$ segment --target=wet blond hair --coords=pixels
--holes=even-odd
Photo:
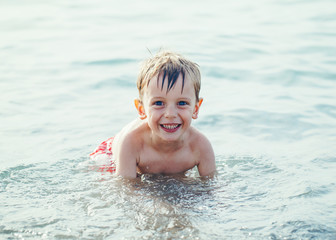
[[[144,91],[149,84],[150,80],[155,76],[157,76],[157,84],[159,88],[159,79],[162,75],[162,82],[161,89],[163,89],[164,83],[166,79],[168,81],[167,88],[167,93],[174,86],[180,74],[182,74],[182,87],[181,92],[183,92],[185,78],[187,74],[194,85],[196,100],[198,103],[199,99],[199,95],[201,84],[201,76],[198,64],[195,63],[185,58],[179,54],[170,51],[164,50],[160,50],[157,54],[150,58],[144,61],[141,67],[137,80],[137,87],[139,91],[139,97],[141,101],[144,94]]]

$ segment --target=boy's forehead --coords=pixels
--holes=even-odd
[[[157,75],[150,79],[148,85],[145,89],[145,93],[160,92],[167,93],[167,94],[171,91],[173,91],[178,90],[182,95],[182,93],[187,94],[192,93],[194,96],[194,89],[193,84],[188,75],[185,75],[184,81],[182,75],[183,74],[180,74],[177,79],[174,85],[168,91],[168,81],[166,78],[163,82],[163,77],[161,74],[158,79],[158,75]]]
[[[168,79],[167,75],[164,80],[163,78],[163,74],[158,75],[158,74],[149,80],[148,87],[150,86],[156,88],[162,89],[162,91],[167,91],[168,85],[169,83],[167,77]],[[190,88],[191,85],[192,87],[192,81],[191,81],[189,76],[186,74],[184,78],[183,78],[182,74],[179,74],[178,79],[177,77],[176,81],[171,88],[171,89],[178,88]]]

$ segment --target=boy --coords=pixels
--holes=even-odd
[[[126,178],[136,178],[137,173],[166,174],[183,173],[197,165],[200,176],[209,176],[214,174],[216,170],[214,153],[211,144],[205,136],[191,126],[192,119],[197,119],[199,110],[203,100],[199,96],[201,77],[198,65],[177,54],[167,51],[162,51],[153,57],[145,61],[139,74],[137,82],[140,97],[134,101],[140,120],[135,120],[122,129],[115,137],[103,142],[91,156],[102,154],[113,155],[116,174]]]

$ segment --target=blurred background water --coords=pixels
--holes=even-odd
[[[64,1],[15,0],[0,2],[0,238],[10,239],[222,239],[336,239],[336,43],[336,2],[331,0],[302,0],[182,1]],[[118,132],[122,126],[137,117],[132,100],[138,96],[135,83],[140,62],[162,47],[179,52],[200,65],[202,74],[202,95],[205,100],[198,119],[193,124],[208,136],[214,147],[219,175],[216,179],[202,181],[194,174],[186,178],[155,176],[144,176],[136,181],[123,181],[109,174],[90,170],[92,163],[88,161],[88,154],[102,141]]]

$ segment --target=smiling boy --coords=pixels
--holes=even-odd
[[[161,51],[156,55],[144,62],[137,81],[137,85],[139,92],[139,99],[135,99],[135,105],[139,115],[139,119],[132,122],[125,127],[109,142],[113,156],[116,169],[116,174],[126,178],[136,178],[137,173],[164,174],[170,174],[183,173],[192,168],[197,166],[200,176],[209,176],[214,174],[216,170],[214,153],[211,145],[208,139],[191,125],[192,119],[197,119],[200,107],[202,103],[203,99],[199,98],[199,94],[201,82],[201,77],[198,65],[175,53],[167,51]],[[97,149],[93,154],[102,153],[104,150],[97,153]]]

